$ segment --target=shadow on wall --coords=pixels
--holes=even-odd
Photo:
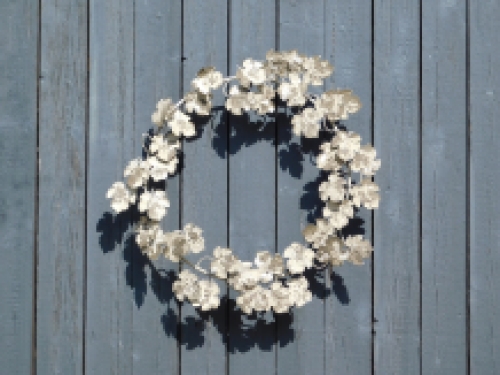
[[[236,305],[234,299],[224,296],[218,309],[209,312],[195,311],[191,305],[187,309],[194,314],[183,314],[182,322],[178,322],[178,308],[186,305],[177,302],[171,288],[177,276],[174,271],[160,268],[142,253],[131,234],[132,226],[140,218],[136,206],[125,212],[117,215],[105,212],[95,227],[100,234],[100,247],[105,254],[122,247],[126,267],[125,276],[127,284],[133,291],[135,303],[140,308],[149,289],[166,308],[166,312],[158,319],[166,335],[174,337],[188,349],[204,346],[207,325],[213,326],[220,334],[223,342],[227,345],[230,352],[245,352],[255,345],[264,350],[271,350],[274,344],[284,346],[293,341],[295,336],[293,328],[293,311],[288,314],[276,314],[272,313],[245,315]],[[267,141],[278,147],[277,164],[281,169],[295,178],[301,178],[305,162],[311,163],[319,149],[319,144],[329,139],[331,134],[323,131],[319,139],[299,139],[291,134],[290,113],[278,112],[272,122],[261,117],[229,116],[231,127],[229,143],[226,123],[227,115],[223,108],[213,108],[213,119],[217,119],[214,125],[212,145],[218,156],[223,158],[236,153],[243,147],[250,146],[258,142]],[[349,304],[349,294],[341,276],[334,272],[329,276],[331,280],[331,288],[327,288],[325,282],[326,270],[310,269],[305,274],[315,299],[324,299],[333,294],[343,304]],[[308,222],[313,223],[321,214],[323,204],[319,197],[318,186],[327,179],[327,174],[318,170],[318,176],[312,181],[305,183],[300,201],[300,209],[307,213]],[[364,234],[363,220],[356,216],[343,231],[343,235]],[[207,124],[204,118],[195,118],[199,138]],[[275,121],[279,126],[279,131],[264,131],[267,126],[274,126]],[[248,125],[250,121],[258,128],[255,132],[248,132]],[[148,287],[147,267],[151,274]],[[181,160],[180,169],[184,168]],[[229,328],[227,322],[233,323]]]

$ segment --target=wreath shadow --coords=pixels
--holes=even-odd
[[[269,312],[247,316],[236,305],[234,298],[222,297],[219,308],[208,312],[199,311],[187,303],[177,302],[171,288],[177,273],[175,268],[160,268],[142,253],[131,234],[131,228],[138,219],[139,213],[134,205],[129,211],[115,215],[106,211],[96,225],[102,252],[106,254],[121,246],[123,258],[126,264],[125,271],[126,283],[132,290],[136,307],[142,307],[149,289],[166,310],[160,318],[160,322],[166,335],[177,339],[179,343],[189,350],[201,347],[205,344],[208,331],[217,331],[230,353],[247,351],[256,346],[265,351],[271,350],[276,345],[285,346],[294,340],[296,336],[294,329],[295,308],[289,314],[277,314]],[[317,155],[319,144],[330,138],[332,133],[322,132],[318,139],[299,139],[291,133],[290,112],[281,111],[274,115],[274,123],[263,117],[245,114],[241,116],[228,115],[223,107],[214,107],[212,111],[213,118],[217,118],[219,123],[213,129],[212,147],[219,157],[224,158],[258,142],[270,142],[277,147],[277,166],[294,178],[301,178],[304,170],[304,163],[310,163]],[[350,295],[342,277],[333,271],[328,276],[326,270],[309,269],[304,274],[308,281],[314,298],[324,300],[333,294],[343,306],[350,303]],[[319,196],[318,186],[327,179],[327,174],[319,170],[316,178],[306,183],[300,201],[300,209],[306,213],[307,222],[312,223],[321,215],[323,204]],[[343,231],[343,235],[364,234],[364,220],[356,214]],[[191,142],[201,137],[207,125],[205,119],[195,116],[194,121],[197,128],[197,135]],[[255,124],[257,130],[248,131],[248,122]],[[231,124],[231,131],[227,132],[227,123]],[[180,170],[184,166],[180,158]],[[337,124],[341,129],[345,129],[341,124]]]

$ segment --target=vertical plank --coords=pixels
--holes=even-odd
[[[374,315],[377,322],[375,326],[374,368],[375,374],[420,374],[420,355],[421,351],[420,334],[420,225],[421,221],[420,170],[420,121],[420,2],[416,0],[399,2],[384,0],[376,0],[374,10],[374,104],[375,146],[380,152],[382,166],[376,177],[381,193],[381,205],[374,215],[374,242],[376,246],[374,256]]]
[[[122,181],[124,166],[140,152],[140,143],[134,127],[134,50],[134,9],[132,0],[115,0],[107,1],[91,0],[89,18],[90,63],[89,80],[89,139],[87,205],[87,292],[85,367],[87,374],[131,374],[133,370],[133,344],[132,317],[134,306],[134,297],[126,278],[127,264],[124,260],[133,250],[133,241],[126,241],[132,216],[126,212],[117,216],[110,213],[109,200],[105,197],[107,189],[116,181]]]
[[[38,2],[26,1],[2,1],[0,5],[0,30],[2,34],[0,41],[0,161],[0,176],[2,180],[0,187],[0,233],[2,240],[3,255],[0,270],[1,279],[0,286],[0,330],[2,334],[0,338],[0,368],[10,374],[30,374],[32,352],[33,288],[34,234],[35,228],[37,173],[36,165],[37,129],[37,67],[38,21],[39,13]]]
[[[194,139],[185,141],[183,146],[184,160],[184,168],[182,174],[182,224],[193,223],[203,229],[205,241],[205,251],[192,259],[211,254],[216,246],[227,247],[227,128],[222,110],[224,104],[223,95],[215,91],[213,101],[213,109],[211,118],[199,117],[196,121],[198,136]],[[227,0],[196,1],[184,0],[184,73],[183,82],[184,94],[191,90],[191,82],[201,67],[213,66],[225,76],[227,72]],[[184,303],[182,307],[181,338],[181,372],[187,374],[222,374],[226,372],[226,348],[224,344],[226,333],[226,305],[222,304],[219,309],[209,314],[200,314],[190,303]],[[226,283],[218,282],[223,297],[226,291]]]
[[[85,263],[85,212],[87,89],[87,0],[75,0],[62,3],[50,0],[43,0],[41,8],[41,67],[39,123],[39,153],[40,157],[39,184],[40,203],[39,214],[37,319],[37,374],[83,374],[83,325],[84,307],[83,302]]]
[[[134,116],[135,130],[128,136],[134,138],[134,158],[141,154],[140,144],[141,134],[154,127],[151,121],[151,115],[158,100],[164,98],[178,99],[181,85],[182,3],[178,1],[146,0],[135,0],[134,24],[126,27],[134,27]],[[171,272],[178,270],[178,265],[165,259],[149,262],[141,255],[138,248],[134,247],[134,254],[131,258],[132,278],[135,302],[133,306],[133,374],[158,374],[162,373],[173,374],[177,373],[179,364],[177,335],[178,317],[178,306],[171,290],[172,279],[166,276]],[[180,192],[179,184],[180,179],[178,174],[167,179],[167,195],[171,204],[162,225],[162,230],[169,231],[179,228]],[[129,292],[125,298],[130,298]]]
[[[315,206],[319,201],[314,196],[321,173],[311,161],[310,155],[316,153],[322,140],[312,140],[294,136],[291,132],[291,124],[289,119],[280,117],[278,124],[278,142],[277,197],[278,227],[277,246],[280,252],[293,242],[306,243],[301,231],[308,223],[313,221]],[[328,372],[325,366],[325,325],[324,304],[321,288],[316,289],[310,284],[309,289],[313,290],[313,300],[304,306],[293,310],[291,325],[287,319],[279,318],[278,331],[278,338],[286,343],[277,347],[277,374],[324,374]],[[317,55],[325,56],[325,43],[330,43],[331,39],[325,35],[324,0],[315,0],[306,2],[291,0],[280,0],[279,5],[279,47],[282,51],[296,49],[300,53],[310,56]],[[324,278],[320,277],[317,282],[324,285]]]
[[[238,258],[247,261],[253,261],[258,250],[275,251],[275,128],[274,116],[269,116],[263,119],[251,113],[249,116],[229,116],[230,131],[229,148],[229,244]],[[275,48],[275,1],[269,0],[250,3],[242,0],[232,0],[230,8],[230,52],[229,67],[231,76],[236,74],[237,66],[241,66],[245,59],[250,58],[263,61],[267,50]],[[270,374],[275,372],[275,331],[272,313],[268,312],[258,319],[242,317],[241,321],[233,311],[230,315],[229,330],[229,374],[253,373]],[[236,293],[231,292],[232,298],[236,298]]]
[[[361,98],[362,108],[356,115],[349,118],[343,125],[361,135],[363,145],[369,143],[373,144],[372,133],[373,128],[372,101],[373,78],[372,73],[372,5],[363,0],[345,2],[341,0],[327,0],[326,4],[325,19],[325,36],[326,58],[331,61],[335,69],[326,89],[337,88],[348,88]],[[326,324],[325,357],[326,369],[333,369],[334,374],[372,374],[372,262],[368,258],[363,266],[347,264],[334,269],[335,274],[331,294],[325,302],[325,320]],[[369,241],[372,237],[372,211],[363,209],[358,214],[358,219],[352,221],[352,234],[361,234]]]
[[[500,63],[500,54],[498,50],[500,43],[500,26],[498,22],[500,11],[500,1],[488,0],[480,2],[469,1],[470,25],[470,191],[470,374],[494,375],[500,373],[500,300],[498,290],[500,283],[500,276],[498,272],[500,265],[500,201],[498,197],[498,188],[500,181],[500,171],[497,164],[500,159],[500,133],[499,129],[500,107],[500,74],[498,70]]]
[[[465,2],[439,1],[422,3],[422,102],[422,374],[467,374],[466,304],[467,208],[467,177],[466,84],[466,11]]]

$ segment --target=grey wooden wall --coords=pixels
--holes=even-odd
[[[497,196],[500,184],[500,0],[256,0],[0,0],[0,246],[0,373],[5,374],[373,374],[471,374],[500,375],[500,201]],[[170,290],[175,267],[167,262],[149,263],[128,238],[131,215],[113,216],[104,195],[111,183],[120,179],[126,162],[140,153],[141,134],[151,127],[149,119],[158,98],[179,98],[198,69],[209,64],[230,75],[245,57],[261,58],[271,48],[323,55],[337,68],[327,87],[353,88],[365,106],[344,124],[375,144],[383,163],[376,179],[381,188],[381,208],[373,214],[361,212],[357,228],[374,241],[375,254],[364,266],[335,268],[330,289],[323,288],[323,274],[315,278],[313,303],[277,320],[270,314],[257,321],[242,317],[227,300],[217,314],[201,315],[189,305],[178,305]],[[273,117],[261,132],[244,119],[228,118],[219,109],[196,141],[184,143],[184,169],[167,186],[173,204],[164,227],[172,229],[192,220],[205,229],[208,248],[226,244],[247,259],[258,249],[280,250],[293,240],[301,240],[300,227],[318,211],[314,192],[321,177],[309,159],[314,145],[290,136],[284,116]]]

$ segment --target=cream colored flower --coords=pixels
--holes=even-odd
[[[274,112],[275,109],[273,101],[275,93],[274,89],[271,86],[263,85],[258,88],[257,92],[248,92],[246,95],[249,107],[257,112],[258,114],[263,115]]]
[[[191,252],[198,253],[204,250],[204,239],[202,235],[202,229],[198,227],[191,223],[187,223],[183,229],[184,234],[186,238],[187,244]]]
[[[282,82],[278,89],[278,92],[282,100],[286,101],[289,106],[304,106],[306,102],[306,89],[307,85],[303,83],[298,74],[294,73],[290,73],[289,78],[289,82]]]
[[[340,202],[328,201],[323,209],[323,216],[328,219],[328,222],[330,226],[336,229],[340,229],[347,225],[349,221],[349,219],[354,217],[354,212],[353,203],[349,200],[345,200]]]
[[[192,87],[198,91],[204,94],[208,94],[211,90],[216,89],[222,85],[223,81],[223,77],[220,72],[216,71],[214,67],[207,67],[201,69],[198,73],[196,78],[192,82]]]
[[[355,113],[359,111],[361,107],[361,103],[359,97],[353,94],[351,90],[340,90],[343,96],[343,105],[341,109],[340,115],[339,115],[341,120],[346,120],[349,114]]]
[[[172,119],[169,123],[173,134],[177,136],[191,137],[196,134],[195,125],[190,121],[190,117],[179,111],[176,111],[174,114]]]
[[[312,224],[308,224],[302,232],[307,242],[311,243],[315,249],[320,246],[324,246],[329,235],[334,232],[334,228],[327,220],[323,219],[316,219],[316,225]]]
[[[197,290],[194,296],[191,301],[194,307],[200,307],[202,311],[206,311],[217,308],[220,303],[220,299],[219,295],[220,291],[219,287],[215,281],[209,280],[202,280],[197,283]]]
[[[324,246],[320,246],[317,251],[315,255],[318,261],[324,264],[329,264],[335,266],[339,266],[343,264],[343,262],[349,258],[349,253],[344,251],[343,250],[343,243],[341,239],[337,237],[332,236],[329,237]]]
[[[310,268],[313,266],[314,256],[314,252],[308,248],[298,243],[294,242],[284,250],[284,258],[288,259],[287,263],[287,267],[291,274],[298,274],[304,272],[305,268]]]
[[[147,255],[151,259],[157,259],[163,252],[161,245],[161,241],[163,237],[163,233],[159,226],[157,222],[152,222],[141,216],[141,221],[136,231],[135,239],[137,244],[143,253]]]
[[[283,275],[284,264],[282,256],[279,254],[274,254],[274,255],[267,251],[258,251],[255,258],[254,263],[258,268],[265,272],[269,273],[271,280],[273,275]]]
[[[322,60],[320,56],[315,56],[313,57],[305,57],[303,61],[303,66],[306,71],[304,75],[304,81],[309,82],[314,86],[321,86],[323,83],[323,79],[329,77],[333,72],[333,66],[326,60]]]
[[[109,199],[111,199],[111,206],[113,210],[117,213],[125,211],[132,204],[136,201],[136,197],[134,193],[128,188],[127,188],[123,182],[114,182],[108,190],[106,196]]]
[[[139,188],[146,183],[149,177],[149,162],[139,159],[132,159],[129,163],[125,169],[124,174],[126,178],[127,184],[130,188],[135,189]]]
[[[323,170],[330,171],[339,171],[342,167],[342,161],[338,158],[335,150],[330,148],[327,142],[328,147],[324,144],[320,147],[322,147],[322,151],[316,159],[316,164],[318,168]]]
[[[175,105],[172,103],[171,99],[162,99],[157,103],[156,110],[152,115],[151,119],[153,123],[160,127],[163,126],[165,121],[169,121],[171,120],[176,109]]]
[[[291,306],[293,306],[293,301],[290,300],[290,293],[288,288],[284,286],[281,282],[273,282],[270,287],[271,297],[271,301],[273,310],[277,313],[285,313],[289,312]]]
[[[305,108],[302,113],[293,116],[292,121],[291,120],[293,126],[292,130],[295,135],[299,136],[303,134],[307,138],[318,138],[320,129],[320,122],[322,117],[321,113],[320,113],[313,108]]]
[[[241,293],[236,299],[237,304],[246,314],[250,314],[254,311],[260,312],[269,310],[272,305],[272,297],[271,292],[267,289],[265,289],[258,284],[255,288],[246,290]]]
[[[320,196],[321,200],[325,201],[329,200],[334,201],[339,201],[344,199],[345,194],[345,190],[344,186],[345,182],[344,178],[341,177],[334,173],[330,173],[328,177],[328,181],[322,182],[319,187]]]
[[[148,217],[152,220],[159,221],[165,216],[167,208],[170,206],[170,203],[166,196],[165,191],[154,190],[156,191],[146,191],[141,194],[139,204],[139,211],[147,213]]]
[[[371,245],[369,241],[363,239],[362,235],[356,235],[354,236],[350,236],[345,239],[344,243],[349,249],[349,259],[353,264],[357,265],[361,265],[364,263],[364,259],[369,257],[373,250]]]
[[[297,50],[292,50],[288,51],[283,51],[282,54],[283,58],[288,64],[288,69],[290,73],[298,73],[304,71],[303,64],[305,56],[306,55],[299,54]]]
[[[288,62],[284,58],[282,52],[278,52],[271,50],[266,53],[266,60],[265,64],[266,74],[269,79],[275,80],[281,77],[285,77],[289,71],[289,66]]]
[[[180,148],[180,143],[179,138],[173,134],[169,134],[165,136],[161,134],[160,135],[156,135],[151,138],[151,142],[149,148],[149,152],[157,156],[161,160],[165,162],[169,161],[176,156],[177,152]]]
[[[288,282],[288,285],[290,300],[295,306],[300,307],[304,306],[304,305],[312,300],[312,293],[308,289],[308,283],[305,277],[303,276],[295,278]]]
[[[241,291],[251,289],[255,287],[260,282],[263,277],[267,280],[267,276],[261,270],[256,268],[252,268],[252,264],[249,262],[238,262],[238,265],[236,269],[231,269],[231,271],[235,271],[228,279],[229,284],[237,291]]]
[[[232,86],[229,91],[229,95],[226,100],[225,106],[228,111],[235,115],[241,115],[244,110],[250,110],[250,104],[247,92],[242,91],[238,86]]]
[[[185,102],[184,103],[186,111],[190,113],[196,113],[202,116],[206,116],[210,115],[210,113],[212,106],[212,98],[211,94],[204,94],[195,90],[194,92],[188,92],[184,97]]]
[[[315,103],[315,107],[320,108],[324,111],[329,121],[333,122],[340,120],[346,120],[349,114],[357,112],[361,107],[361,103],[358,97],[353,94],[351,90],[331,90],[322,94]]]
[[[379,193],[379,189],[378,185],[368,179],[362,179],[361,183],[352,187],[350,191],[352,198],[353,204],[358,207],[363,206],[370,209],[378,208],[380,198]]]
[[[216,247],[213,252],[213,258],[210,267],[210,271],[216,276],[220,278],[227,279],[229,270],[235,269],[235,265],[239,260],[233,255],[232,250],[228,248]]]
[[[174,262],[180,262],[183,257],[189,252],[189,247],[187,239],[184,232],[180,230],[175,230],[164,234],[166,235],[164,239],[167,245],[164,249],[164,256],[168,259]]]
[[[198,280],[197,276],[188,269],[183,269],[179,274],[178,279],[173,284],[172,289],[178,300],[182,301],[187,298],[189,300],[195,300],[198,296],[199,289],[197,283],[198,285]]]
[[[380,168],[381,162],[379,159],[376,159],[376,150],[370,145],[363,145],[358,152],[354,157],[350,165],[352,171],[356,172],[360,172],[361,174],[370,176],[375,174],[376,171]]]
[[[361,138],[359,134],[352,132],[341,131],[337,131],[336,135],[331,141],[331,146],[336,149],[336,155],[341,159],[345,161],[351,161],[360,150],[360,146]]]
[[[175,174],[177,168],[178,162],[178,158],[176,157],[172,158],[169,162],[165,162],[161,161],[155,156],[149,156],[148,161],[150,168],[150,174],[151,178],[155,181],[162,181],[168,178],[169,175]]]
[[[266,71],[262,62],[251,59],[247,59],[243,61],[243,66],[237,70],[236,76],[240,81],[241,85],[248,88],[251,84],[256,85],[260,85],[264,83],[266,79]]]

